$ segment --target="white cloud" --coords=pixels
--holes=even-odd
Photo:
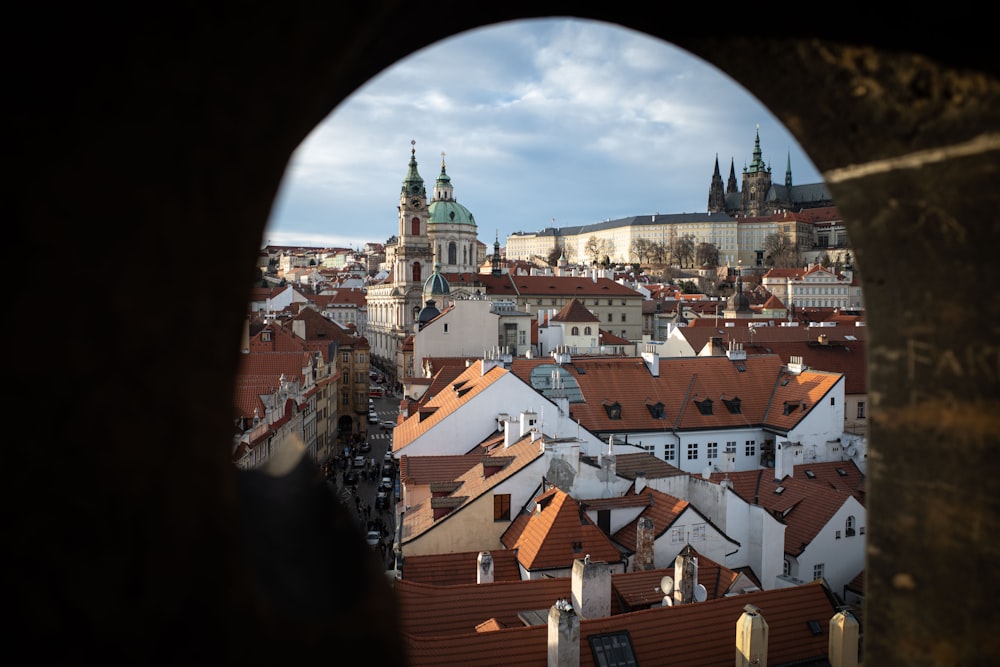
[[[500,24],[465,33],[428,47],[381,73],[346,100],[306,139],[293,156],[264,239],[285,238],[301,244],[320,239],[355,239],[346,245],[385,240],[397,231],[396,204],[414,139],[421,177],[432,187],[444,150],[456,197],[475,214],[484,244],[518,230],[529,231],[552,225],[578,225],[628,215],[704,211],[716,154],[726,178],[731,159],[739,172],[752,156],[754,132],[759,123],[764,158],[783,179],[786,156],[790,151],[795,183],[817,182],[820,176],[791,136],[759,102],[717,69],[672,45],[615,25],[577,20],[547,19]]]

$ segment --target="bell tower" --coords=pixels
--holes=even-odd
[[[415,158],[415,141],[411,141],[411,155],[406,176],[402,182],[398,211],[398,221],[399,231],[393,266],[394,270],[394,282],[398,284],[421,283],[430,275],[432,252],[428,231],[428,211],[426,187],[417,169],[417,162]]]
[[[742,211],[744,215],[753,217],[767,214],[766,201],[771,185],[771,168],[763,161],[761,153],[758,124],[756,134],[753,158],[749,166],[744,168],[742,178]]]

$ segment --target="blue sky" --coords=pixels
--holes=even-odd
[[[263,238],[265,244],[356,248],[367,242],[383,242],[396,233],[398,196],[414,140],[418,169],[430,193],[444,154],[456,199],[474,214],[480,241],[491,247],[497,235],[502,246],[509,234],[638,215],[705,211],[716,155],[725,181],[732,160],[738,176],[751,158],[758,124],[763,158],[772,167],[775,180],[782,182],[789,157],[795,185],[822,181],[815,166],[783,125],[753,96],[716,68],[672,45],[617,25],[574,19],[544,19],[496,24],[437,42],[380,73],[336,108],[301,144],[291,158]]]

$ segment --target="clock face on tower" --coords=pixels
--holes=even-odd
[[[413,198],[411,203],[412,203],[413,206],[419,206],[420,202],[421,201],[417,198]]]

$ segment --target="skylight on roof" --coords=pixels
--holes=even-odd
[[[595,664],[601,667],[637,667],[637,662],[629,633],[625,630],[601,635],[593,635],[588,638]]]
[[[816,476],[814,472],[810,470],[806,470],[805,473],[806,476],[811,479],[814,479]]]
[[[785,486],[779,486],[775,488],[774,493],[778,495],[782,494],[785,490]]]

